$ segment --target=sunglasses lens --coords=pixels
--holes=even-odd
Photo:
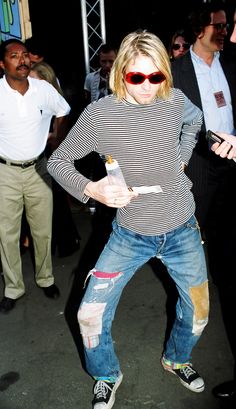
[[[130,72],[125,75],[125,80],[129,83],[133,85],[137,85],[142,84],[147,78],[151,84],[158,84],[164,81],[165,80],[165,76],[160,72],[155,72],[146,76],[142,73],[136,72]]]
[[[145,79],[144,75],[140,74],[133,74],[129,75],[129,73],[126,77],[126,80],[130,83],[136,85],[143,83]]]
[[[150,83],[154,84],[158,84],[164,81],[165,80],[165,76],[160,72],[161,73],[155,73],[151,75],[150,75],[149,79]]]
[[[172,49],[175,50],[179,50],[180,49],[180,45],[178,44],[173,44]]]
[[[188,50],[190,48],[190,44],[188,43],[183,43],[182,46],[184,49],[184,50]],[[173,44],[172,49],[175,50],[179,50],[181,47],[181,45],[179,44]]]

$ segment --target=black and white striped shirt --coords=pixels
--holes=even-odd
[[[48,160],[48,171],[64,189],[84,203],[89,199],[83,192],[89,181],[74,168],[74,161],[83,157],[92,151],[96,151],[101,155],[110,155],[118,161],[128,186],[145,186],[160,185],[163,192],[155,193],[141,194],[125,207],[117,210],[117,222],[121,226],[144,235],[157,235],[166,233],[178,227],[189,219],[196,209],[191,191],[191,182],[184,173],[181,162],[188,163],[197,140],[197,135],[202,123],[202,113],[179,89],[173,89],[172,97],[167,100],[158,99],[149,105],[133,104],[124,100],[119,101],[112,95],[103,98],[87,106],[65,139]]]

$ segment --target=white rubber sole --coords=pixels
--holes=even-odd
[[[188,383],[183,381],[175,372],[175,371],[164,363],[162,359],[161,362],[163,369],[173,374],[178,377],[182,385],[193,392],[198,393],[200,393],[204,391],[205,387],[204,381],[202,380],[203,381],[203,385],[196,389],[196,388],[191,387]]]

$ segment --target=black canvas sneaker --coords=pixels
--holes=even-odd
[[[123,378],[123,374],[120,374],[115,383],[113,383],[101,380],[96,381],[94,387],[94,398],[92,404],[93,402],[93,409],[111,409],[113,406],[115,402],[115,394],[117,389],[121,383]]]
[[[173,368],[173,367],[169,361],[163,357],[162,358],[161,363],[164,369],[178,376],[180,380],[181,383],[187,388],[194,392],[198,393],[203,391],[205,387],[204,381],[200,376],[197,371],[193,368],[191,363],[187,363],[179,365],[178,366],[177,368]]]

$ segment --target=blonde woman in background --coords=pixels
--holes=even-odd
[[[35,63],[30,72],[30,76],[37,79],[45,80],[55,87],[58,92],[63,96],[63,92],[59,83],[59,81],[56,76],[55,72],[51,66],[47,63],[44,61],[36,63]]]

